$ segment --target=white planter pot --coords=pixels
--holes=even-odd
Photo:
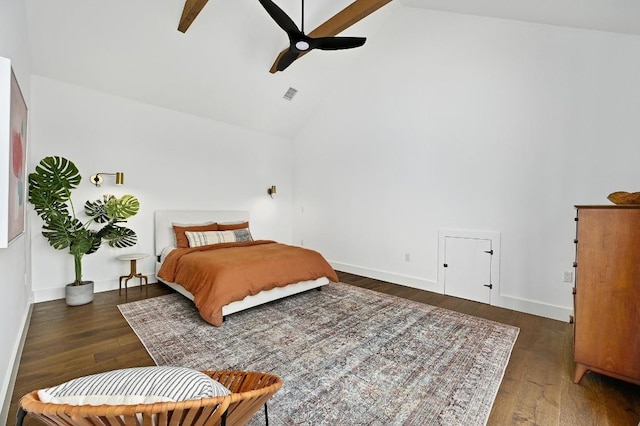
[[[65,288],[66,304],[70,306],[77,306],[87,304],[93,301],[94,295],[94,281],[83,281],[81,285],[67,284]]]

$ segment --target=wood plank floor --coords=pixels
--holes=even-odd
[[[423,291],[339,272],[339,276],[342,282],[520,327],[520,333],[491,413],[488,425],[570,425],[637,426],[640,420],[640,386],[631,384],[589,372],[578,386],[572,383],[573,370],[572,329],[570,324],[442,295]],[[120,368],[153,365],[153,361],[117,309],[117,304],[168,293],[173,291],[163,286],[155,284],[148,286],[148,296],[137,288],[129,289],[128,298],[113,291],[96,294],[93,304],[68,308],[62,300],[35,304],[13,394],[8,425],[13,425],[20,396],[32,390],[54,385],[75,377]],[[38,425],[35,420],[27,418],[24,425]]]

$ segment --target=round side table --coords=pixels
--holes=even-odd
[[[124,278],[125,298],[127,295],[127,285],[129,280],[133,278],[140,278],[140,290],[142,290],[142,280],[144,279],[145,290],[148,295],[148,280],[147,276],[141,274],[137,272],[137,260],[145,258],[150,255],[143,253],[134,253],[130,254],[119,255],[117,258],[119,260],[126,261],[130,261],[130,272],[128,276],[120,276],[119,281],[119,295],[121,294],[122,284]]]

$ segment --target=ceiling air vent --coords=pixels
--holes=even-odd
[[[291,101],[298,91],[298,90],[291,87],[290,87],[284,95],[284,99]]]

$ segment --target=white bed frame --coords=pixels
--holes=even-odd
[[[155,212],[155,240],[156,276],[161,266],[160,256],[163,250],[168,247],[175,247],[175,238],[172,224],[200,224],[208,222],[227,223],[233,223],[249,221],[249,211],[226,211],[164,210]],[[323,277],[315,280],[300,282],[258,293],[257,295],[245,297],[242,301],[233,302],[223,307],[222,312],[223,316],[254,307],[268,302],[323,286],[329,283],[329,278]],[[165,281],[158,278],[158,280],[193,301],[194,296],[179,284]]]

